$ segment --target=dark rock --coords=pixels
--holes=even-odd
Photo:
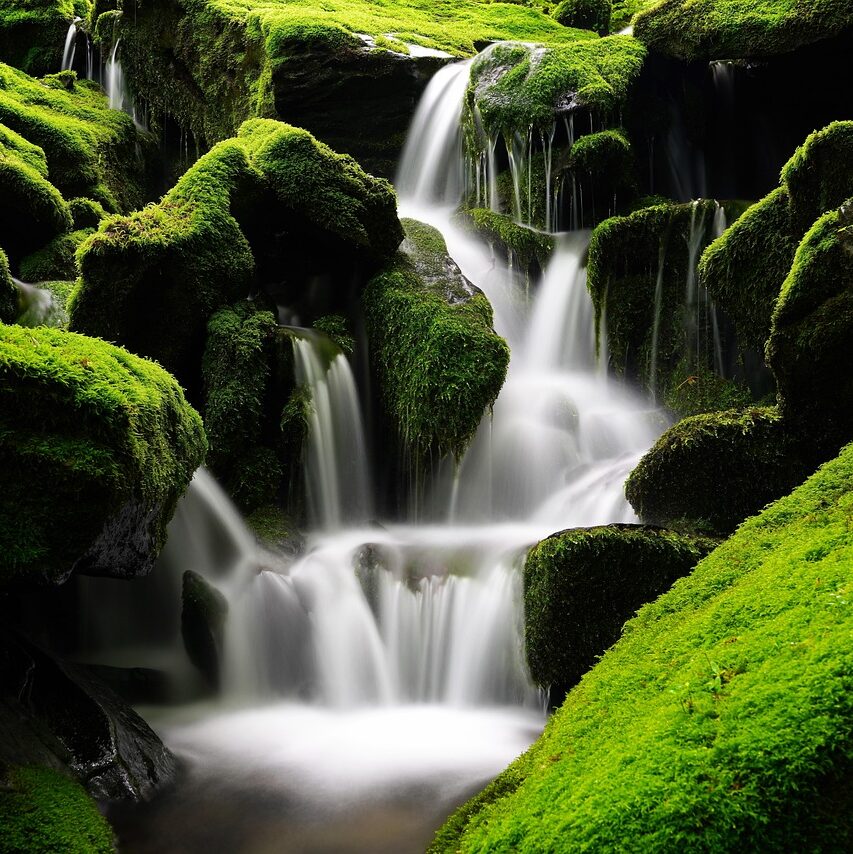
[[[209,684],[215,689],[220,685],[224,646],[225,625],[228,612],[228,601],[216,588],[195,572],[188,570],[183,575],[181,626],[182,635],[187,653],[192,662],[205,677]]]

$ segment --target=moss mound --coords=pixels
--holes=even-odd
[[[8,63],[30,74],[39,75],[59,70],[61,64],[64,39],[70,23],[75,16],[83,17],[87,12],[88,0],[5,0],[0,13],[0,62]]]
[[[111,110],[100,87],[94,82],[77,80],[75,74],[66,71],[37,80],[6,65],[0,65],[0,123],[42,149],[46,159],[48,180],[67,198],[86,197],[95,200],[111,211],[129,210],[139,206],[144,199],[145,157],[154,143],[137,132],[132,119],[121,111]]]
[[[563,0],[552,10],[552,17],[559,23],[565,26],[594,31],[603,36],[609,32],[612,7],[611,0]]]
[[[625,627],[624,636],[568,696],[538,742],[474,799],[462,807],[438,833],[431,851],[623,850],[627,841],[639,851],[844,851],[853,844],[850,816],[853,769],[853,694],[851,690],[853,611],[850,607],[853,536],[849,523],[850,498],[853,493],[853,448],[847,449],[797,490],[743,525],[737,533]]]
[[[430,227],[407,219],[404,249],[390,266],[371,280],[362,296],[371,355],[386,408],[402,439],[421,463],[429,452],[461,454],[476,430],[484,411],[495,401],[505,378],[509,357],[507,345],[492,329],[492,310],[485,296],[465,279],[448,255],[441,233]]]
[[[19,308],[18,303],[18,290],[11,276],[8,259],[5,253],[0,248],[0,323],[12,323],[17,316]]]
[[[56,237],[40,249],[22,259],[19,266],[19,272],[22,279],[29,282],[39,282],[56,280],[69,281],[77,278],[78,272],[76,253],[82,242],[94,232],[94,228],[84,228],[76,231],[64,233]]]
[[[70,854],[111,854],[115,849],[113,833],[107,821],[80,785],[52,769],[36,767],[12,767],[0,770],[0,850],[4,854],[54,854],[61,851]]]
[[[175,380],[159,367],[108,344],[55,329],[1,326],[0,339],[0,580],[63,580],[73,571],[125,576],[148,573],[165,539],[165,529],[177,500],[205,455],[205,441],[199,416],[188,406]]]
[[[556,117],[583,107],[597,112],[614,113],[625,103],[631,86],[642,68],[646,52],[641,44],[629,36],[614,36],[606,38],[578,41],[570,45],[547,48],[519,43],[498,43],[478,56],[472,66],[466,101],[467,124],[473,123],[475,109],[488,136],[510,135],[516,131],[527,133],[529,128],[549,128]]]
[[[685,419],[668,430],[642,459],[626,481],[626,495],[643,522],[727,535],[745,518],[760,511],[767,503],[787,493],[812,470],[804,459],[795,436],[776,408],[753,408],[701,415]]]
[[[534,546],[528,554],[524,569],[525,645],[528,665],[533,678],[541,687],[558,687],[564,690],[574,686],[601,654],[619,638],[624,623],[644,604],[654,599],[669,588],[675,580],[687,574],[713,547],[712,543],[661,529],[626,525],[611,525],[591,528],[567,530],[553,535]]]
[[[456,218],[457,224],[477,234],[504,256],[512,259],[514,267],[523,269],[530,272],[544,269],[553,251],[554,242],[552,236],[514,222],[511,217],[484,208],[475,208],[460,211]]]
[[[685,60],[759,58],[789,52],[799,47],[830,38],[853,26],[853,10],[846,0],[723,0],[664,0],[638,16],[635,21],[636,37],[656,51]]]

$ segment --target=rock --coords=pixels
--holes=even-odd
[[[223,662],[225,628],[228,611],[228,603],[225,597],[211,584],[195,572],[188,570],[183,574],[181,624],[182,637],[189,658],[203,675],[212,688],[219,689]]]
[[[68,28],[75,14],[83,14],[83,4],[72,0],[5,0],[0,13],[0,61],[17,67],[30,74],[39,75],[58,70],[62,61],[63,45]]]
[[[175,759],[144,721],[108,688],[84,669],[55,659],[21,637],[4,631],[0,639],[0,664],[2,668],[0,714],[5,721],[0,738],[0,761],[8,765],[44,765],[65,770],[81,783],[93,797],[106,800],[145,800],[173,781],[176,770]]]
[[[423,465],[429,452],[461,454],[475,432],[485,410],[495,401],[505,378],[509,357],[508,345],[492,329],[492,309],[485,296],[466,280],[449,256],[439,231],[416,221],[405,221],[407,239],[396,259],[369,283],[362,298],[371,357],[386,410],[402,441]]]
[[[528,554],[524,568],[525,648],[531,676],[540,686],[551,689],[551,701],[559,705],[566,691],[573,687],[603,653],[620,638],[623,626],[643,604],[654,600],[678,579],[688,574],[699,561],[716,546],[714,541],[681,535],[664,529],[630,525],[610,525],[590,528],[568,530],[553,535],[535,545]]]
[[[159,367],[106,343],[56,329],[0,326],[0,585],[63,581],[73,572],[128,577],[147,574],[165,540],[165,529],[178,499],[203,459],[206,445],[199,416],[190,408],[175,380]]]

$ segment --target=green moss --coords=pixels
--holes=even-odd
[[[405,222],[407,238],[404,250],[391,265],[372,280],[362,296],[370,350],[385,406],[406,445],[412,450],[417,461],[424,462],[430,451],[460,455],[473,435],[485,410],[493,403],[503,384],[510,354],[505,343],[492,329],[492,310],[484,295],[469,284],[448,257],[440,233],[428,226],[410,220]]]
[[[611,0],[563,0],[552,10],[552,17],[559,23],[565,26],[594,31],[603,36],[608,34],[610,30],[610,23],[612,8]]]
[[[173,378],[157,366],[103,342],[54,329],[0,326],[0,521],[0,576],[5,584],[12,579],[63,579],[73,570],[125,574],[148,571],[165,540],[165,528],[177,500],[204,456],[205,441],[200,418],[188,405]]]
[[[659,529],[624,524],[563,531],[540,542],[528,553],[524,569],[525,646],[530,675],[542,687],[570,688],[620,636],[623,624],[644,604],[654,599],[670,587],[675,580],[687,574],[715,545],[712,541],[696,539]]]
[[[94,228],[85,228],[77,231],[61,234],[41,249],[27,256],[20,262],[19,271],[22,279],[29,282],[38,282],[54,280],[74,280],[78,274],[76,252],[84,240],[94,232]]]
[[[853,24],[853,10],[847,0],[664,0],[638,16],[635,21],[635,35],[655,51],[686,60],[760,58],[788,52],[802,46],[835,36]]]
[[[5,769],[0,768],[0,853],[5,854],[55,854],[60,851],[69,854],[111,854],[115,849],[115,841],[111,828],[93,801],[79,784],[52,769],[39,767],[13,767]]]
[[[13,320],[17,325],[29,327],[45,326],[65,328],[68,322],[66,303],[75,283],[71,281],[44,281],[36,285],[22,284],[18,292],[17,315]]]
[[[745,408],[753,404],[753,397],[748,387],[740,380],[723,378],[713,371],[703,367],[697,368],[693,359],[685,357],[669,376],[663,399],[667,408],[683,417],[698,414]]]
[[[466,101],[467,123],[472,124],[475,107],[486,134],[492,137],[526,131],[530,128],[549,128],[556,117],[579,107],[585,107],[597,112],[614,113],[625,103],[632,84],[642,68],[646,52],[641,44],[629,36],[614,36],[601,39],[594,39],[546,49],[521,43],[496,44],[478,56],[472,66]]]
[[[753,408],[693,416],[683,420],[668,430],[642,459],[626,481],[626,496],[643,522],[727,535],[743,520],[800,483],[812,469],[805,460],[795,434],[775,408]]]
[[[140,205],[144,197],[145,155],[153,148],[153,142],[137,132],[132,119],[121,111],[111,110],[99,85],[89,81],[78,81],[75,75],[68,73],[53,75],[37,80],[8,66],[0,65],[0,122],[43,150],[48,168],[47,178],[66,198],[87,197],[97,201],[110,211],[127,210]]]
[[[0,323],[13,323],[18,313],[18,290],[12,278],[9,267],[8,259],[5,253],[0,248]]]
[[[293,520],[287,516],[281,507],[273,504],[260,507],[246,518],[246,524],[256,536],[261,544],[274,548],[286,548],[299,540],[299,531]]]
[[[511,217],[483,208],[475,208],[461,211],[456,218],[456,222],[463,227],[477,234],[505,256],[512,256],[514,265],[523,269],[544,269],[553,251],[554,242],[552,235],[515,223]]]
[[[30,74],[38,75],[59,70],[66,32],[75,15],[82,16],[88,3],[84,0],[5,0],[0,13],[0,61],[18,67]]]
[[[353,354],[355,347],[355,340],[351,333],[349,324],[345,317],[341,315],[327,315],[318,319],[312,324],[313,328],[327,335],[340,349],[344,354],[348,356]]]
[[[743,525],[738,532],[626,626],[622,638],[568,696],[538,742],[480,795],[461,808],[438,835],[431,851],[618,851],[696,852],[751,851],[846,851],[853,845],[850,815],[853,774],[853,646],[853,611],[850,607],[853,534],[849,523],[853,482],[853,449],[849,448],[797,490]]]
[[[192,570],[183,572],[182,589],[181,632],[185,648],[190,660],[204,676],[211,687],[218,688],[221,680],[222,657],[224,652],[225,632],[229,608],[228,602],[224,595],[203,577]]]
[[[827,447],[846,441],[853,432],[853,380],[843,366],[847,364],[853,324],[853,277],[850,272],[853,261],[853,199],[841,208],[823,215],[806,234],[798,249],[789,274],[783,283],[773,316],[772,329],[767,347],[768,360],[778,384],[782,409],[788,419],[805,427],[815,444]]]
[[[101,221],[106,218],[107,214],[102,205],[94,200],[78,197],[70,200],[68,204],[72,216],[74,229],[79,230],[90,228],[97,228]]]
[[[612,0],[611,23],[611,32],[618,33],[631,24],[633,18],[638,12],[655,5],[661,0]]]

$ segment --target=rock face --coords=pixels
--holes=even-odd
[[[192,662],[204,676],[210,686],[216,689],[220,684],[225,630],[228,611],[228,602],[216,588],[195,572],[188,570],[183,575],[182,594],[181,631],[187,653]]]
[[[159,367],[108,344],[56,329],[0,326],[0,583],[63,582],[73,571],[127,577],[148,573],[165,540],[165,529],[178,499],[203,459],[206,445],[199,415],[190,408],[175,380]]]
[[[439,231],[416,221],[405,221],[407,239],[396,259],[367,285],[363,299],[371,357],[386,410],[405,446],[423,463],[429,451],[460,455],[476,430],[485,409],[494,402],[505,380],[509,357],[508,345],[492,329],[492,308],[483,294],[466,280],[449,256]]]
[[[145,800],[174,779],[176,764],[174,758],[144,721],[104,685],[82,668],[58,661],[20,637],[4,631],[0,637],[1,681],[0,717],[3,723],[0,739],[0,761],[8,765],[40,764],[70,772],[94,797],[107,800]]]
[[[643,604],[653,600],[670,587],[675,580],[687,574],[716,545],[711,541],[688,537],[661,529],[628,525],[610,525],[599,527],[564,531],[553,535],[534,546],[528,554],[524,569],[525,647],[530,674],[541,687],[551,688],[552,702],[576,684],[604,651],[619,639],[623,626]]]
[[[849,689],[853,611],[849,606],[853,535],[850,523],[850,496],[853,491],[853,446],[794,492],[761,512],[625,626],[622,637],[568,695],[538,742],[485,789],[457,811],[437,834],[431,851],[622,851],[626,840],[640,851],[848,850],[853,843],[849,806],[853,696]]]

